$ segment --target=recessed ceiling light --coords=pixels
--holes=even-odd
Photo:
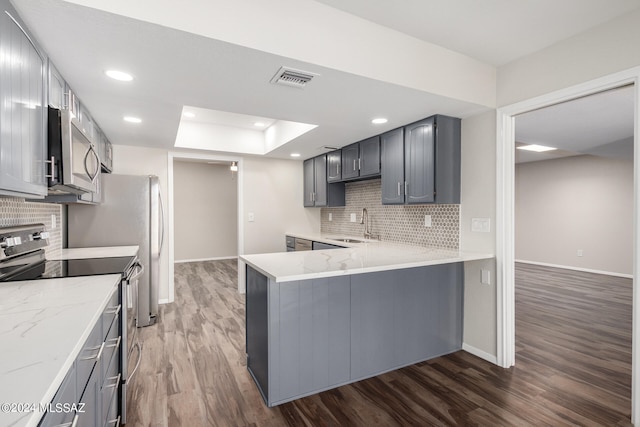
[[[293,157],[300,157],[300,153],[291,153],[290,156]]]
[[[526,145],[517,147],[517,149],[526,150],[526,151],[543,152],[555,150],[558,148],[544,146],[540,145],[532,144],[530,145]]]
[[[116,70],[108,70],[104,72],[107,76],[113,79],[120,81],[132,81],[134,77],[130,74],[122,71]]]
[[[195,114],[192,112],[184,112],[183,115],[184,117],[191,118],[195,117]]]
[[[383,124],[388,122],[388,119],[384,118],[376,118],[372,120],[371,123],[376,124]]]
[[[259,127],[264,127],[265,125],[265,123],[261,122],[257,121],[259,122],[254,122],[254,126]]]
[[[128,122],[133,123],[140,123],[143,121],[139,118],[130,116],[125,116],[123,119]]]

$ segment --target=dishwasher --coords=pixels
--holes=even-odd
[[[308,251],[312,250],[312,241],[310,240],[305,239],[295,238],[295,251]]]

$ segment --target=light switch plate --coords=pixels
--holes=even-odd
[[[425,215],[424,218],[424,226],[427,227],[432,227],[432,220],[431,215]]]
[[[254,222],[255,220],[255,216],[253,212],[249,212],[251,213],[248,213],[248,221],[250,222]]]
[[[474,232],[484,232],[489,233],[491,228],[490,225],[490,218],[472,218],[471,223],[471,231]]]
[[[481,283],[484,284],[488,285],[491,283],[490,278],[490,270],[481,269]]]
[[[350,222],[355,222],[357,221],[356,216],[356,214],[355,213],[351,213],[350,216]]]
[[[332,221],[332,213],[329,213],[328,216],[328,221]]]
[[[56,229],[57,227],[56,215],[54,214],[52,214],[51,217],[51,229]]]

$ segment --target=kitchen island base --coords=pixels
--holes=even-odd
[[[283,282],[277,282],[247,265],[246,322],[247,366],[268,406],[273,406],[460,350],[462,346],[463,302],[463,263],[452,263],[368,273]]]

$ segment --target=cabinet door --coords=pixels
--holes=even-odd
[[[303,203],[304,207],[314,207],[314,193],[315,189],[314,180],[314,159],[308,159],[303,162],[303,184],[304,192]]]
[[[403,204],[405,200],[404,191],[404,140],[403,129],[401,128],[386,133],[381,136],[381,169],[382,177],[381,181],[382,201],[383,204]]]
[[[322,155],[314,158],[314,176],[315,190],[314,205],[317,207],[327,206],[327,159],[326,155]]]
[[[434,201],[435,181],[435,166],[434,168],[435,147],[434,118],[429,118],[405,127],[405,160],[406,202],[411,204],[428,203]]]
[[[327,154],[327,182],[337,182],[341,181],[342,177],[341,170],[341,150],[337,150]]]
[[[66,85],[64,80],[53,64],[49,60],[48,67],[48,105],[58,109],[63,109],[65,106],[65,85]]]
[[[342,178],[343,180],[356,178],[359,177],[359,143],[355,143],[348,146],[342,148]]]
[[[380,175],[380,136],[375,136],[359,143],[360,147],[360,169],[359,173],[360,177]]]
[[[0,192],[12,195],[29,195],[44,196],[47,192],[44,161],[46,156],[45,122],[44,108],[45,102],[44,83],[46,64],[44,56],[40,54],[33,41],[23,30],[24,26],[19,21],[15,12],[8,2],[2,2],[3,8],[0,18],[0,51],[3,58],[0,62]]]

